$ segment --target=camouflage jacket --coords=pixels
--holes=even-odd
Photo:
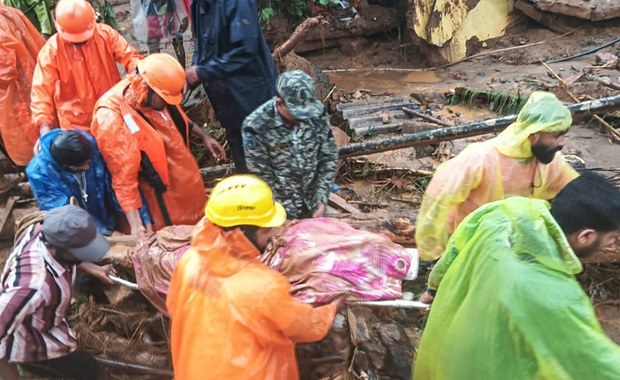
[[[316,118],[306,120],[293,127],[287,127],[276,109],[275,98],[272,98],[257,109],[245,119],[242,127],[243,143],[249,171],[265,180],[273,190],[275,199],[284,206],[290,219],[309,217],[313,209],[321,204],[327,204],[328,196],[334,180],[337,161],[337,148],[326,115]]]

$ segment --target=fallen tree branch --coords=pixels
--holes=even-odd
[[[402,107],[403,113],[404,111],[407,115],[412,116],[418,117],[436,124],[447,127],[451,127],[452,125],[448,123],[416,111],[406,107]]]
[[[291,36],[284,42],[275,48],[272,54],[274,61],[279,62],[290,52],[294,50],[295,46],[302,42],[308,31],[320,24],[323,19],[323,16],[315,16],[317,17],[306,18],[302,23],[297,26]]]
[[[591,75],[586,75],[585,78],[590,81],[595,81],[605,86],[615,90],[620,90],[620,85],[612,82],[610,78],[604,77],[602,78],[597,76]]]
[[[540,61],[550,73],[558,80],[560,84],[562,89],[577,103],[579,103],[579,99],[570,91],[565,81],[560,77],[558,75],[553,69],[544,62]],[[613,138],[618,142],[620,142],[620,133],[608,123],[599,116],[594,113],[593,118],[596,120],[603,126],[608,129],[611,133]]]

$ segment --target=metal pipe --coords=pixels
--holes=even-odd
[[[95,360],[99,363],[106,366],[111,367],[126,369],[137,371],[144,373],[153,375],[166,376],[172,378],[174,375],[173,371],[169,370],[159,369],[140,365],[99,357],[95,357]]]

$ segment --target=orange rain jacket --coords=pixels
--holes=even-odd
[[[141,160],[141,149],[148,155],[154,167],[166,186],[163,196],[172,224],[196,224],[203,215],[203,209],[206,202],[206,194],[204,185],[198,166],[186,144],[189,138],[188,131],[185,138],[181,135],[168,110],[160,112],[140,105],[145,98],[148,86],[138,74],[133,73],[128,75],[105,94],[96,104],[91,130],[112,177],[112,186],[122,209],[126,212],[140,209],[142,203],[140,194],[143,195],[153,218],[155,229],[159,229],[166,225],[158,205],[155,191],[145,179],[139,176]],[[176,107],[176,112],[181,115],[187,131],[189,127],[187,117],[180,107]],[[140,142],[145,137],[149,143],[145,144]]]
[[[312,342],[322,339],[328,332],[334,320],[336,308],[330,304],[315,308],[294,299],[290,294],[291,286],[284,276],[259,262],[259,252],[240,229],[225,231],[205,219],[197,226],[191,248],[182,256],[174,271],[167,298],[167,307],[171,317],[171,347],[175,379],[192,380],[228,379],[233,380],[252,380],[299,379],[294,349],[296,342]]]
[[[37,63],[33,78],[31,97],[31,108],[34,125],[38,128],[44,123],[67,130],[78,128],[89,132],[94,105],[101,96],[121,79],[115,62],[121,63],[127,73],[134,71],[141,56],[117,31],[104,24],[97,24],[95,34],[81,46],[65,41],[56,34],[49,39],[38,56]]]
[[[471,144],[457,156],[439,166],[426,191],[418,215],[416,227],[416,242],[422,260],[436,260],[443,254],[450,236],[460,222],[468,215],[482,205],[512,196],[521,196],[547,200],[551,199],[569,182],[578,176],[577,172],[565,161],[562,155],[558,152],[552,162],[546,165],[539,162],[533,157],[529,135],[541,132],[563,132],[570,128],[572,121],[570,112],[553,94],[542,92],[534,92],[530,97],[519,114],[517,120],[496,137],[484,142]]]
[[[17,165],[26,166],[33,156],[33,147],[39,136],[38,132],[31,122],[30,106],[30,97],[31,81],[36,62],[36,55],[45,43],[44,39],[21,11],[0,4],[0,134],[5,148],[11,160]]]

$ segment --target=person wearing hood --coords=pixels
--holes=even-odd
[[[440,259],[431,275],[439,287],[418,347],[413,379],[433,380],[474,379],[484,380],[507,379],[583,379],[611,380],[620,379],[620,347],[608,338],[602,330],[589,298],[575,277],[584,269],[580,260],[614,243],[620,236],[620,190],[603,178],[592,173],[585,173],[568,184],[549,205],[547,201],[522,197],[514,197],[486,204],[464,219],[450,239],[445,255]]]
[[[107,276],[116,274],[111,265],[101,266],[95,264],[110,250],[110,245],[97,230],[94,222],[86,211],[74,205],[67,205],[46,212],[41,223],[34,223],[27,227],[17,236],[0,278],[0,373],[3,380],[19,380],[16,364],[23,366],[30,372],[44,378],[53,377],[80,379],[96,379],[99,367],[94,357],[78,348],[78,342],[66,319],[72,305],[72,287],[79,269],[109,285],[113,283]]]
[[[5,6],[6,6],[18,9],[22,12],[45,39],[49,38],[55,32],[51,9],[51,5],[48,1],[30,0],[2,0]]]
[[[0,148],[16,166],[26,166],[33,156],[33,147],[39,136],[31,122],[30,105],[29,97],[33,72],[35,67],[37,54],[45,42],[43,38],[22,12],[16,9],[0,4]],[[0,194],[10,190],[11,184],[4,173],[0,173]]]
[[[110,235],[117,230],[117,213],[123,214],[112,189],[110,174],[98,149],[94,138],[86,132],[76,130],[70,131],[54,130],[41,137],[40,150],[31,161],[26,169],[27,175],[40,210],[47,211],[70,203],[71,198],[75,198],[79,206],[89,212],[96,224],[98,231],[104,235]],[[140,211],[144,225],[150,226],[152,221],[148,210],[144,204]]]
[[[32,80],[31,103],[32,118],[34,125],[41,136],[50,130],[60,127],[65,130],[78,129],[89,131],[95,103],[102,95],[121,79],[117,66],[119,63],[127,73],[135,70],[136,65],[141,56],[119,33],[108,25],[96,23],[96,14],[92,6],[86,0],[60,0],[55,8],[56,28],[58,32],[49,39],[39,53]]]
[[[112,186],[120,205],[127,217],[133,236],[145,227],[138,211],[143,205],[143,196],[153,220],[153,228],[157,230],[167,225],[194,224],[200,220],[206,199],[206,192],[199,168],[189,149],[190,134],[202,140],[207,150],[216,158],[225,158],[225,153],[220,144],[187,118],[180,106],[185,84],[185,73],[178,61],[168,54],[156,53],[138,62],[137,70],[129,74],[99,99],[96,103],[91,131],[96,140],[104,160],[111,174]]]
[[[272,192],[266,182],[252,175],[234,175],[223,180],[214,187],[205,209],[205,217],[196,228],[191,246],[175,267],[167,297],[167,306],[171,319],[171,349],[175,379],[199,379],[294,380],[299,378],[295,354],[295,343],[319,341],[327,334],[334,320],[337,309],[345,299],[341,297],[329,304],[317,307],[297,301],[291,294],[291,286],[286,277],[260,262],[259,257],[273,231],[286,222],[286,212],[282,205],[274,200]]]
[[[567,163],[559,152],[565,144],[566,134],[572,123],[571,113],[553,94],[544,92],[533,92],[513,123],[496,137],[483,142],[470,144],[458,155],[438,167],[427,188],[417,218],[415,238],[421,259],[429,261],[438,259],[444,252],[448,239],[459,223],[470,213],[484,204],[514,196],[521,196],[548,200],[553,198],[564,186],[579,174]]]

